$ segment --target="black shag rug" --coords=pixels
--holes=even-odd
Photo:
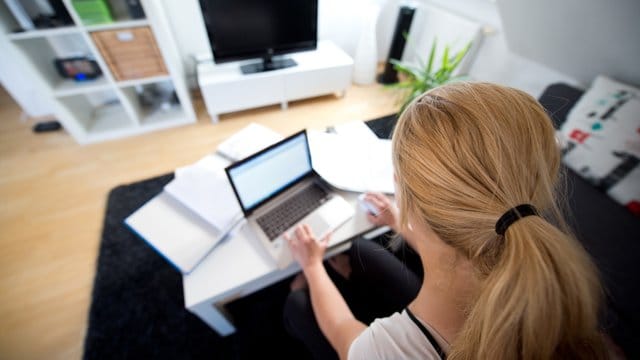
[[[84,359],[219,359],[280,358],[304,359],[311,357],[303,345],[286,334],[282,322],[282,310],[288,291],[289,278],[261,291],[233,302],[226,307],[234,318],[237,329],[236,334],[226,337],[220,337],[199,319],[184,308],[181,274],[124,225],[124,219],[163,190],[163,186],[173,179],[173,175],[169,174],[147,180],[117,187],[110,192],[105,216],[89,315],[89,322],[84,347]],[[395,122],[394,115],[366,122],[379,137],[388,138]]]

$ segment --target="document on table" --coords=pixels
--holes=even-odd
[[[186,274],[192,271],[215,247],[220,241],[228,236],[233,236],[234,231],[242,224],[244,217],[240,216],[236,225],[224,231],[218,231],[199,216],[193,216],[191,211],[177,201],[166,192],[162,192],[144,205],[125,220],[126,224],[177,269],[181,272]]]
[[[232,232],[244,219],[243,215],[224,172],[224,168],[230,162],[216,155],[209,155],[194,164],[176,170],[176,178],[164,187],[164,191],[146,204],[125,220],[126,224],[178,269],[184,273],[189,273],[202,261],[217,244]]]
[[[379,139],[371,129],[362,121],[352,121],[345,123],[334,126],[333,128],[338,135],[350,137],[354,141],[372,141],[374,142]]]
[[[386,193],[390,194],[394,193],[393,172],[391,153],[391,144],[390,140],[361,136],[355,137],[346,135],[327,133],[316,131],[308,131],[309,142],[314,170],[331,185],[344,190],[362,192],[369,191]]]
[[[223,157],[214,154],[210,154],[197,161],[196,163],[192,164],[182,167],[177,168],[175,171],[175,176],[180,177],[191,168],[196,167],[209,170],[215,172],[223,171],[231,162],[227,159]]]
[[[235,161],[240,160],[269,146],[283,139],[282,135],[260,124],[252,123],[247,126],[230,137],[218,146],[217,152],[228,159]]]
[[[181,169],[180,174],[171,182],[164,187],[165,191],[185,206],[213,226],[218,230],[223,230],[231,224],[233,220],[241,211],[235,196],[226,176],[223,169],[215,170],[201,166],[195,165],[190,167]]]

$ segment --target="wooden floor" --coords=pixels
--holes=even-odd
[[[251,122],[261,123],[285,135],[306,127],[320,127],[355,120],[364,120],[386,115],[396,111],[395,96],[388,90],[374,84],[366,87],[352,87],[342,99],[330,96],[292,103],[286,112],[276,106],[222,116],[219,124],[211,125],[201,100],[196,99],[194,103],[199,118],[197,124],[99,144],[80,146],[65,132],[35,134],[30,131],[35,121],[21,120],[21,110],[4,90],[0,90],[0,359],[77,359],[81,357],[95,266],[107,194],[112,187],[170,172],[177,167],[192,163],[215,149],[222,140]]]

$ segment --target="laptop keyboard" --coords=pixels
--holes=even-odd
[[[321,187],[314,183],[302,190],[273,209],[269,212],[256,219],[258,224],[270,240],[273,240],[296,223],[318,207],[327,199],[329,194]]]

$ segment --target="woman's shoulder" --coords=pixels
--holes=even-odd
[[[388,317],[374,320],[353,342],[350,347],[348,355],[348,359],[389,359],[406,358],[439,359],[437,352],[433,346],[426,338],[418,327],[413,322],[405,311],[399,313],[397,312]]]

